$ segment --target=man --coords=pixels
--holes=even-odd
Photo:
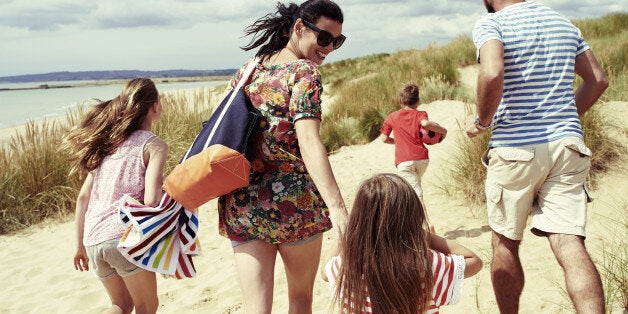
[[[579,31],[571,22],[544,5],[522,0],[482,0],[489,13],[476,22],[473,35],[480,65],[477,90],[477,115],[467,118],[466,129],[467,135],[472,138],[493,128],[488,150],[482,158],[487,167],[486,190],[489,223],[493,231],[492,236],[493,259],[491,266],[491,277],[498,306],[501,313],[517,313],[524,282],[524,275],[518,253],[528,216],[532,216],[531,227],[534,234],[547,237],[553,252],[564,271],[567,291],[578,313],[604,313],[603,292],[600,277],[584,245],[587,195],[585,181],[590,165],[590,150],[585,146],[579,117],[593,105],[608,86],[606,75]],[[583,81],[574,94],[572,87],[574,71]]]

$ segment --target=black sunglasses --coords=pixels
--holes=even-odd
[[[322,30],[313,24],[307,21],[302,19],[302,21],[307,27],[316,32],[318,32],[317,41],[318,46],[326,47],[331,43],[333,43],[333,50],[337,49],[341,47],[346,39],[346,37],[342,34],[337,37],[333,37],[333,35],[327,31]]]

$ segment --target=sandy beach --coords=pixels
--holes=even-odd
[[[97,313],[107,308],[109,301],[104,289],[92,273],[75,271],[72,262],[76,247],[74,221],[62,223],[49,223],[29,228],[13,235],[0,236],[0,254],[3,266],[0,271],[3,292],[0,296],[0,313]],[[460,127],[465,117],[465,104],[457,101],[436,101],[419,107],[428,112],[430,119],[438,122],[448,128],[449,133],[445,142],[430,147],[430,163],[423,182],[426,204],[430,220],[439,234],[458,241],[476,252],[484,261],[484,270],[464,282],[462,301],[458,304],[441,308],[442,313],[498,313],[492,289],[488,267],[490,262],[490,231],[484,218],[469,209],[464,199],[447,195],[441,187],[448,185],[447,171],[450,156],[456,152],[458,139],[464,135]],[[195,259],[197,278],[181,280],[158,278],[160,313],[243,313],[241,293],[239,289],[230,242],[218,235],[216,201],[201,206],[199,235],[203,253]],[[573,313],[572,308],[564,287],[562,271],[551,252],[547,240],[526,232],[521,247],[521,257],[527,281],[521,299],[521,313]],[[589,206],[587,246],[597,264],[601,262],[603,244],[609,241],[609,220],[627,214],[628,197],[626,193],[628,178],[627,162],[624,156],[623,166],[602,178],[593,194],[595,200]],[[344,147],[329,157],[346,203],[351,207],[357,185],[365,178],[380,172],[394,172],[394,146],[375,141],[368,144]],[[285,276],[280,258],[278,258],[275,279],[274,313],[286,313],[288,309]],[[315,283],[314,313],[330,313],[329,285],[318,277]],[[628,102],[611,102],[598,105],[618,117],[626,117]],[[335,234],[325,233],[324,250],[330,245]],[[0,130],[0,141],[12,134],[16,129]],[[623,310],[616,304],[612,311],[621,314]]]

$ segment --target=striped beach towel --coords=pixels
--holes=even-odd
[[[147,270],[162,274],[167,277],[174,277],[178,279],[195,277],[196,271],[192,260],[193,256],[200,255],[200,244],[197,238],[198,222],[198,212],[189,211],[165,193],[159,205],[155,207],[150,207],[142,204],[129,195],[125,195],[119,200],[118,209],[121,219],[127,229],[118,245],[119,251],[130,261],[139,267]]]

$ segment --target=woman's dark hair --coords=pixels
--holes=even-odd
[[[263,60],[268,58],[277,51],[285,47],[289,41],[293,25],[298,18],[314,23],[322,16],[343,24],[343,13],[339,6],[331,0],[309,0],[299,5],[291,2],[287,5],[277,2],[277,11],[274,13],[270,13],[257,20],[245,29],[245,36],[253,35],[253,37],[248,45],[241,48],[246,51],[260,47],[255,56]]]

